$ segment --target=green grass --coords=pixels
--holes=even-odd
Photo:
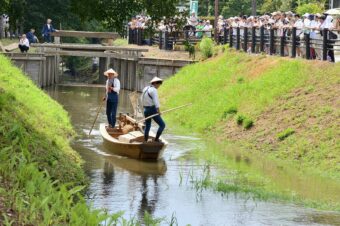
[[[172,122],[178,122],[183,125],[201,132],[215,126],[229,108],[233,107],[238,109],[238,113],[247,115],[251,118],[275,100],[275,98],[285,93],[293,88],[303,84],[307,77],[307,73],[303,72],[307,70],[307,66],[301,61],[295,61],[279,60],[278,65],[281,65],[265,72],[257,79],[252,79],[246,82],[239,83],[238,79],[241,75],[245,75],[249,70],[248,66],[254,67],[256,63],[249,65],[251,57],[236,52],[226,51],[226,53],[214,59],[198,64],[188,66],[184,68],[177,74],[166,81],[161,89],[161,96],[164,96],[163,101],[169,108],[192,102],[193,106],[187,109],[171,114],[172,115],[166,118]]]
[[[252,56],[227,49],[224,54],[198,64],[190,65],[183,68],[174,76],[166,80],[160,91],[164,110],[188,103],[194,103],[189,107],[164,116],[169,124],[176,125],[179,129],[202,134],[212,142],[218,141],[223,144],[219,147],[221,153],[228,152],[232,147],[244,153],[260,153],[267,158],[285,162],[302,171],[337,181],[340,181],[340,134],[336,123],[340,113],[336,106],[336,97],[340,95],[339,90],[339,76],[340,64],[334,64],[265,56]],[[339,209],[340,199],[336,198],[328,206],[325,200],[320,201],[320,208]],[[208,148],[207,155],[199,155],[199,158],[208,159],[215,158]],[[311,206],[317,206],[313,197],[307,197],[305,201]],[[274,192],[280,193],[276,188],[264,189],[268,193]],[[262,179],[257,178],[253,181],[265,181],[267,177],[263,171]],[[223,162],[223,156],[218,156],[216,162]],[[291,185],[285,184],[278,190],[290,189],[283,187]],[[292,200],[300,199],[296,196]]]
[[[278,139],[281,141],[285,140],[286,138],[294,134],[295,132],[295,130],[291,128],[289,128],[283,131],[277,135]]]

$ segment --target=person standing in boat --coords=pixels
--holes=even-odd
[[[107,103],[106,108],[106,112],[109,125],[109,127],[114,128],[116,123],[116,118],[118,103],[118,99],[120,88],[120,82],[117,77],[118,77],[118,73],[112,69],[110,69],[105,72],[104,71],[104,75],[108,77],[107,81],[106,82],[106,97],[103,98],[105,99]]]
[[[155,77],[150,81],[151,85],[144,88],[142,95],[142,101],[144,108],[144,114],[145,118],[158,113],[160,114],[156,116],[151,119],[146,120],[145,123],[144,139],[146,143],[147,142],[149,137],[149,134],[151,126],[152,119],[156,122],[159,126],[155,139],[156,142],[159,142],[159,139],[162,133],[165,128],[165,124],[163,120],[160,115],[161,114],[160,110],[160,106],[157,89],[162,85],[163,81],[161,78]]]

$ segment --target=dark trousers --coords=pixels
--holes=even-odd
[[[116,118],[118,103],[118,94],[112,94],[114,95],[109,94],[109,96],[107,100],[106,113],[108,121],[110,126],[115,127],[116,122]]]
[[[44,37],[44,41],[48,43],[49,43],[53,42],[51,40],[51,35],[49,34],[46,35],[46,34],[42,37]]]
[[[156,122],[159,126],[156,136],[155,141],[158,141],[162,133],[165,128],[165,124],[163,120],[160,115],[158,115],[150,119],[146,120],[145,125],[144,137],[145,141],[147,141],[149,137],[149,131],[150,133],[152,119]],[[157,110],[155,106],[151,107],[144,107],[144,116],[147,117],[148,117],[157,113]]]
[[[19,45],[19,50],[20,48],[21,53],[27,52],[29,49],[29,47],[25,45]]]

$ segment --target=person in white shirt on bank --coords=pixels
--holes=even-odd
[[[159,127],[155,138],[155,142],[159,142],[160,140],[159,139],[162,133],[165,128],[165,124],[163,120],[160,115],[161,114],[160,109],[160,104],[158,96],[158,92],[157,89],[162,85],[163,81],[161,78],[155,77],[150,81],[151,85],[144,88],[142,95],[142,103],[144,107],[144,114],[145,118],[158,113],[159,115],[145,121],[145,125],[144,138],[145,142],[148,142],[152,119],[159,125]]]

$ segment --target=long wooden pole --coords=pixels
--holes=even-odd
[[[140,120],[135,123],[137,124],[143,122],[156,116],[162,114],[170,112],[176,110],[186,107],[190,106],[191,105],[193,104],[191,103],[184,105],[174,108],[164,111],[160,113],[154,114],[150,116]]]
[[[106,102],[104,99],[101,103],[99,108],[98,109],[95,119],[89,132],[89,137],[91,133],[96,122],[102,107],[103,107],[104,102]]]

